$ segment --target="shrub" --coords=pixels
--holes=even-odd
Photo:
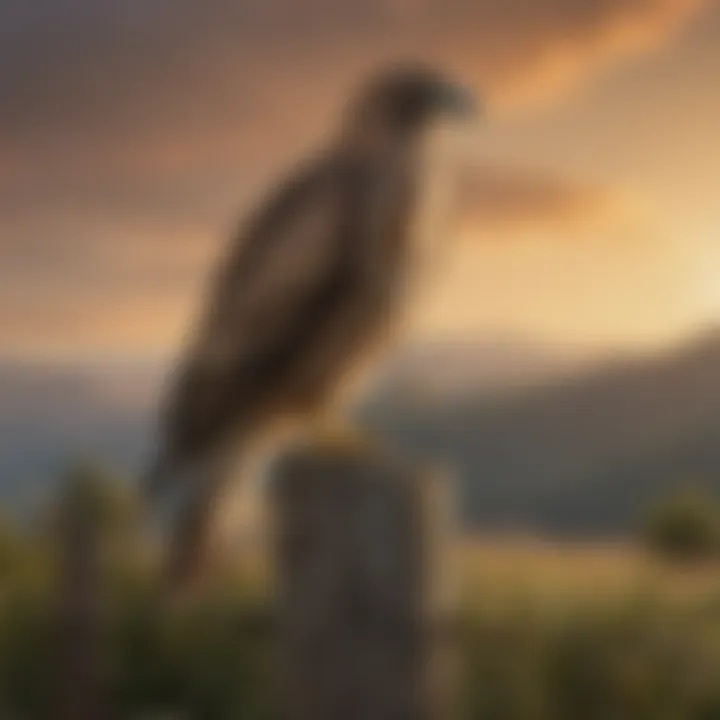
[[[646,524],[645,533],[646,544],[652,551],[665,558],[682,561],[706,560],[717,555],[720,545],[720,508],[714,500],[699,490],[684,490],[672,496],[653,509]]]

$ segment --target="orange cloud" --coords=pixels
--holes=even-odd
[[[25,157],[43,161],[44,171],[52,171],[56,161],[81,174],[88,170],[174,174],[190,171],[227,169],[240,159],[266,164],[268,155],[301,144],[332,121],[331,114],[362,72],[394,57],[409,55],[424,57],[472,79],[501,103],[527,101],[572,84],[623,58],[663,43],[701,10],[704,0],[310,0],[301,4],[288,0],[254,0],[241,4],[227,0],[210,0],[201,4],[159,2],[129,23],[126,10],[108,0],[89,5],[80,2],[67,22],[48,27],[40,12],[14,32],[24,0],[10,0],[0,14],[7,38],[0,45],[0,84],[5,110],[0,121],[0,156],[17,168]]]
[[[544,99],[635,53],[644,52],[664,42],[691,20],[704,4],[699,0],[313,0],[186,1],[174,0],[130,4],[104,0],[65,2],[8,0],[0,5],[0,231],[0,335],[15,346],[104,343],[108,346],[167,343],[176,323],[162,319],[175,316],[197,286],[237,212],[294,157],[323,140],[346,93],[367,69],[399,54],[426,57],[484,88],[500,105],[517,105]],[[606,199],[602,192],[515,170],[491,173],[478,181],[467,218],[474,223],[503,222],[520,217],[536,222],[601,213]]]
[[[500,230],[516,231],[528,227],[547,230],[553,227],[582,224],[597,224],[612,213],[617,203],[615,194],[608,190],[572,181],[553,174],[519,168],[489,166],[472,171],[460,186],[459,203],[461,227],[469,231]]]
[[[568,2],[564,0],[525,0],[520,2],[479,3],[486,9],[485,25],[487,29],[474,52],[469,28],[463,42],[454,45],[458,54],[468,52],[468,59],[459,62],[470,70],[475,65],[475,74],[500,105],[522,106],[539,101],[546,101],[559,93],[632,56],[649,52],[663,45],[696,18],[708,4],[705,0],[589,0],[585,2]]]

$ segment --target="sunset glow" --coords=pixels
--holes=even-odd
[[[257,11],[248,24],[224,2],[211,3],[203,17],[190,9],[167,16],[133,3],[123,17],[93,15],[87,3],[79,3],[59,21],[23,10],[19,0],[0,10],[0,38],[12,29],[0,53],[12,76],[0,75],[7,109],[0,123],[0,354],[27,357],[98,355],[148,357],[173,355],[196,310],[207,274],[245,211],[280,174],[335,129],[340,104],[365,70],[389,58],[412,53],[448,67],[487,95],[488,117],[477,133],[473,155],[481,174],[464,201],[463,241],[455,244],[445,283],[418,309],[417,332],[422,336],[520,334],[578,347],[618,349],[665,345],[720,321],[720,214],[720,160],[716,138],[720,121],[720,7],[692,0],[596,1],[571,14],[559,0],[468,1],[366,4],[312,2],[305,17],[289,18],[281,0]],[[48,36],[42,53],[33,39]]]

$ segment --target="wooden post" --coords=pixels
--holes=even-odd
[[[58,677],[59,681],[57,704],[53,716],[65,720],[96,720],[107,717],[101,702],[101,646],[99,610],[100,606],[100,516],[94,485],[94,471],[82,468],[70,479],[68,489],[60,508],[60,531],[58,551],[59,575]]]
[[[452,587],[448,579],[449,555],[444,550],[450,537],[447,491],[441,478],[383,456],[341,448],[303,448],[288,453],[279,463],[273,481],[278,581],[278,708],[280,720],[436,720],[449,714],[448,662],[453,658],[444,633],[452,606]]]

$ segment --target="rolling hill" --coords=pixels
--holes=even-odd
[[[556,359],[555,354],[518,345],[491,348],[474,345],[415,350],[392,368],[382,392],[368,404],[366,419],[408,452],[456,471],[462,515],[470,527],[532,530],[547,534],[596,536],[631,532],[648,506],[675,487],[689,483],[706,485],[720,494],[720,335],[710,335],[667,355],[612,362],[586,369]],[[13,507],[30,507],[49,492],[60,471],[73,457],[102,457],[129,474],[141,464],[151,436],[151,423],[160,374],[156,368],[136,367],[54,369],[5,363],[0,368],[0,501]]]
[[[463,480],[461,485],[462,511],[469,525],[532,529],[546,532],[590,535],[624,533],[632,530],[649,505],[674,488],[690,483],[706,486],[720,492],[720,336],[712,335],[676,352],[660,357],[621,361],[559,381],[538,385],[487,400],[471,397],[446,403],[399,405],[375,409],[375,419],[410,450],[445,460]]]

